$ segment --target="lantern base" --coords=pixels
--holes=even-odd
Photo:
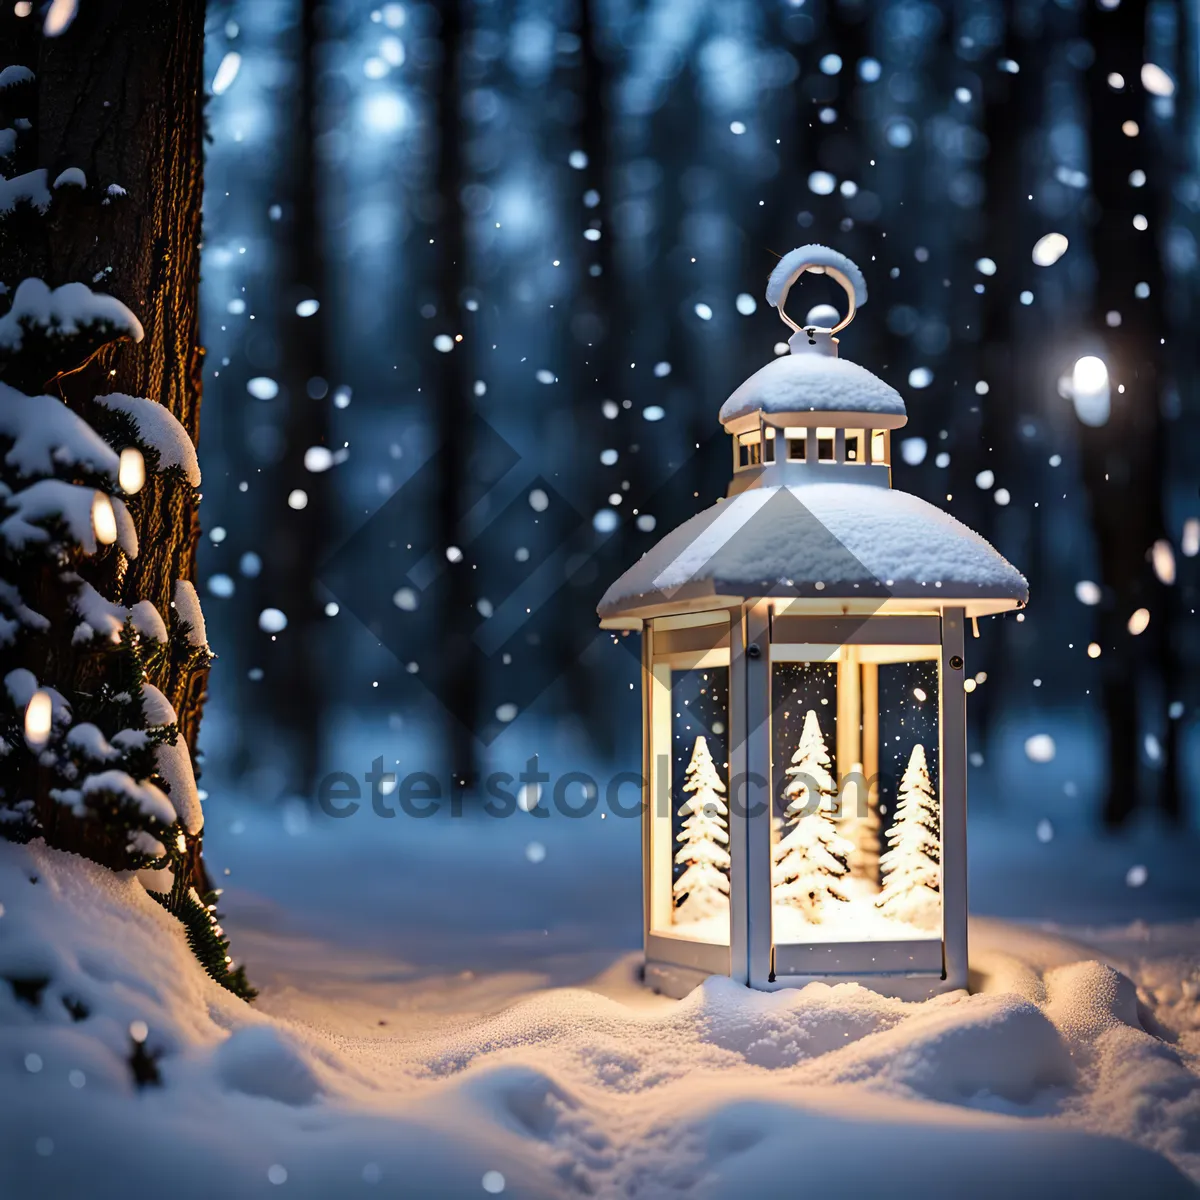
[[[775,991],[802,988],[813,981],[827,984],[854,983],[883,995],[911,1002],[925,1000],[944,993],[967,988],[967,980],[927,974],[864,973],[859,975],[828,975],[786,976],[767,981],[753,981],[746,986],[762,991]],[[655,992],[674,999],[683,999],[707,979],[712,977],[710,973],[692,968],[662,962],[646,961],[643,978],[645,985]]]
[[[658,993],[673,999],[682,999],[706,980],[712,977],[711,973],[688,967],[648,960],[645,965],[643,979],[646,986]]]

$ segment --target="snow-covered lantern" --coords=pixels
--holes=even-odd
[[[754,374],[721,406],[720,420],[733,441],[733,475],[726,498],[666,535],[607,591],[598,609],[604,628],[642,632],[644,921],[647,983],[679,997],[708,975],[722,974],[764,990],[814,981],[855,981],[911,999],[967,985],[965,630],[977,617],[1021,607],[1027,600],[1027,582],[986,541],[946,513],[891,486],[891,434],[907,422],[902,396],[872,373],[838,356],[838,337],[867,297],[859,267],[830,249],[812,244],[789,253],[772,272],[766,297],[793,331],[789,351]],[[783,311],[790,288],[806,270],[830,276],[844,288],[850,304],[841,322],[821,321],[821,308],[800,328]]]

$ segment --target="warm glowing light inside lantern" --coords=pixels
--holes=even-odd
[[[92,509],[92,521],[96,537],[99,542],[106,545],[114,543],[117,539],[117,529],[115,513],[110,497],[106,493],[98,491],[94,494]]]
[[[145,482],[145,466],[144,459],[140,451],[134,447],[127,447],[122,450],[120,455],[118,479],[122,490],[127,494],[134,494],[141,490]]]
[[[24,723],[24,735],[27,743],[34,748],[44,745],[49,738],[52,722],[52,703],[48,692],[38,689],[31,697],[26,708]]]

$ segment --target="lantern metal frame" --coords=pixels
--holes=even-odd
[[[647,983],[667,995],[682,997],[710,975],[721,974],[762,991],[803,986],[811,981],[856,982],[905,999],[920,999],[967,984],[966,729],[963,607],[849,618],[831,605],[823,612],[792,612],[794,606],[763,598],[731,608],[645,619],[642,632],[644,940]],[[785,661],[826,661],[851,646],[877,663],[928,660],[938,662],[938,789],[941,842],[941,926],[938,936],[916,941],[781,942],[774,937],[771,876],[772,826],[772,664]],[[730,926],[727,944],[693,939],[683,932],[667,932],[671,881],[670,839],[675,798],[671,784],[670,671],[727,665],[729,672],[728,846],[730,855]],[[864,731],[879,719],[878,695],[858,701]]]

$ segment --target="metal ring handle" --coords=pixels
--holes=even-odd
[[[847,314],[830,332],[836,334],[845,328],[853,319],[857,310],[855,286],[848,276],[836,267],[804,262],[794,270],[783,284],[776,307],[782,320],[795,332],[801,332],[803,327],[795,323],[785,311],[785,307],[791,288],[807,270],[815,274],[825,274],[836,280],[846,292],[849,303]]]

